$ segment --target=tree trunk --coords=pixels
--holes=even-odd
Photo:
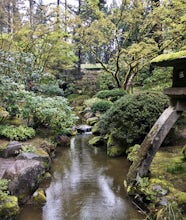
[[[133,82],[134,79],[137,74],[137,72],[135,72],[131,73],[131,74],[128,79],[128,80],[125,85],[124,88],[127,92],[128,91],[132,88]]]
[[[34,24],[33,17],[33,8],[34,4],[33,0],[29,0],[29,20],[31,29],[33,29],[33,22]]]

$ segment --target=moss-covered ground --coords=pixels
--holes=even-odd
[[[186,192],[186,161],[183,160],[182,147],[183,146],[178,146],[164,147],[163,147],[157,152],[155,157],[151,165],[151,174],[153,178],[157,178],[169,181],[175,188],[181,191]]]

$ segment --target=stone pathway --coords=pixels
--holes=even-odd
[[[15,161],[15,159],[8,159],[0,158],[0,178],[1,180],[6,169],[13,165]]]

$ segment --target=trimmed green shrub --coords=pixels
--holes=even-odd
[[[35,130],[32,128],[24,126],[14,127],[12,124],[11,126],[7,125],[1,125],[0,128],[0,136],[2,136],[8,138],[10,140],[26,140],[31,138],[35,136]]]
[[[101,100],[99,101],[94,103],[91,107],[91,111],[95,113],[96,112],[98,111],[102,113],[107,111],[111,107],[113,103],[110,101],[105,100]]]
[[[138,94],[126,95],[117,101],[113,103],[112,107],[103,115],[98,125],[98,129],[102,135],[110,134],[118,141],[119,141],[122,146],[126,148],[135,144],[141,143],[145,136],[149,131],[154,123],[162,112],[168,105],[168,100],[163,94],[159,93],[143,93]]]
[[[107,90],[103,90],[98,92],[95,96],[96,97],[102,99],[107,99],[111,101],[115,101],[122,97],[123,96],[127,94],[127,92],[122,89],[116,88],[117,89]]]
[[[98,102],[102,100],[96,97],[94,97],[89,99],[88,99],[84,101],[84,105],[87,107],[90,107],[91,108],[93,104]]]

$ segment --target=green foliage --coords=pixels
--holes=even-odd
[[[29,121],[32,117],[35,126],[43,125],[48,127],[52,129],[53,131],[63,133],[68,133],[78,118],[72,111],[71,107],[68,104],[68,102],[66,98],[58,96],[52,98],[50,97],[34,96],[36,97],[30,96],[28,95],[25,99],[24,103],[23,103],[21,112],[23,117]]]
[[[112,75],[109,73],[101,72],[99,75],[96,83],[98,88],[101,90],[103,90],[114,89],[116,86],[117,88],[117,86]]]
[[[13,51],[15,52],[9,51],[4,51],[0,49],[0,73],[6,76],[7,77],[14,79],[14,82],[18,83],[22,83],[27,84],[30,80],[35,81],[37,81],[39,78],[41,74],[42,70],[41,66],[35,64],[35,60],[36,58],[32,53],[28,53]]]
[[[172,164],[167,167],[167,172],[174,174],[178,174],[183,172],[184,171],[183,162],[176,162]]]
[[[24,126],[15,127],[11,125],[12,126],[5,125],[1,125],[0,128],[0,135],[9,139],[10,140],[23,140],[21,141],[29,139],[35,136],[35,130],[32,128]]]
[[[88,99],[84,101],[85,106],[90,107],[92,107],[93,104],[98,102],[102,100],[96,97],[94,97],[89,99]]]
[[[128,160],[132,162],[134,162],[138,156],[139,151],[140,149],[140,145],[139,144],[135,144],[135,145],[129,148],[126,153],[128,154],[127,157]]]
[[[21,153],[25,153],[23,152],[32,153],[36,153],[37,151],[35,147],[31,145],[26,145],[22,146],[20,151],[18,152]]]
[[[0,107],[0,122],[1,122],[7,119],[9,115],[9,114],[4,108]]]
[[[43,84],[39,85],[34,89],[38,92],[46,96],[62,96],[64,95],[64,91],[61,89],[60,89],[58,84],[51,84],[51,81],[50,84]]]
[[[170,87],[172,82],[172,78],[171,80],[172,74],[172,68],[166,68],[160,67],[162,68],[155,68],[155,69],[152,74],[152,75],[146,77],[143,81],[143,86],[145,89],[156,90],[162,90],[163,88]]]
[[[122,89],[116,88],[118,89],[106,90],[102,90],[98,92],[98,93],[94,96],[99,98],[102,99],[107,99],[111,101],[115,101],[122,97],[122,96],[126,95],[126,91],[125,91]]]
[[[9,195],[8,188],[8,180],[4,179],[0,179],[0,201],[4,201],[7,197]]]
[[[155,58],[151,61],[151,63],[156,64],[166,62],[168,63],[170,61],[174,61],[172,60],[178,59],[182,57],[185,57],[186,55],[186,50],[181,50],[181,51],[173,53],[165,54],[160,55]]]
[[[110,101],[105,100],[101,100],[99,101],[94,103],[91,107],[92,112],[95,112],[93,113],[97,112],[97,111],[102,113],[107,111],[112,106],[112,102]]]
[[[103,115],[98,125],[101,134],[104,135],[107,133],[112,135],[116,140],[120,141],[121,145],[126,148],[133,145],[141,142],[161,113],[168,104],[168,100],[165,96],[160,93],[147,93],[143,92],[138,94],[126,95],[120,99],[113,103],[112,107]]]

